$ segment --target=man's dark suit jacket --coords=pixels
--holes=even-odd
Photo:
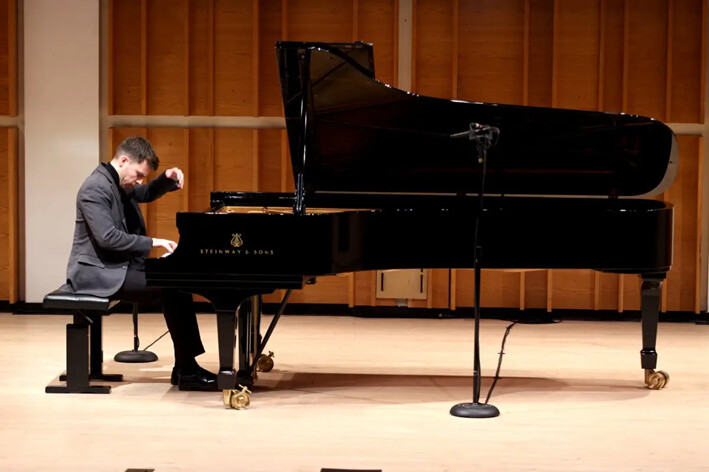
[[[59,289],[66,292],[108,297],[118,292],[124,282],[131,256],[146,257],[152,248],[152,238],[138,234],[129,234],[119,189],[109,170],[100,164],[84,182],[78,191],[76,203],[77,209],[73,244],[67,268],[67,283]],[[145,234],[145,223],[138,204],[155,200],[170,191],[177,189],[177,182],[167,177],[163,173],[147,184],[139,185],[126,192],[138,216],[141,232]]]

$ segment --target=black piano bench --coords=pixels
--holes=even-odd
[[[102,345],[102,316],[110,314],[111,309],[120,301],[112,299],[88,295],[63,292],[57,290],[46,295],[43,301],[43,308],[52,310],[56,313],[73,315],[73,323],[66,325],[66,374],[60,376],[60,380],[66,382],[65,386],[60,385],[56,386],[48,385],[45,389],[45,393],[110,393],[111,386],[91,385],[89,381],[94,380],[113,382],[119,382],[123,380],[123,376],[119,374],[103,374],[102,369],[103,356]]]

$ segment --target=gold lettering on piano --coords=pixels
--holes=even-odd
[[[275,255],[275,250],[271,249],[230,249],[208,248],[202,248],[198,250],[200,255],[229,256],[271,256]]]

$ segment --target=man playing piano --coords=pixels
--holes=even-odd
[[[77,194],[77,212],[73,244],[67,268],[67,283],[62,287],[62,291],[115,298],[129,303],[162,304],[165,319],[173,341],[175,360],[170,382],[181,390],[216,390],[216,375],[200,367],[194,357],[204,353],[191,294],[175,290],[146,287],[145,260],[152,248],[162,247],[170,253],[178,246],[174,241],[146,236],[145,222],[138,204],[155,200],[168,192],[184,188],[184,173],[178,168],[170,168],[146,184],[142,183],[149,173],[158,169],[159,160],[151,144],[143,137],[129,137],[119,145],[113,158],[109,163],[100,164],[84,182]]]

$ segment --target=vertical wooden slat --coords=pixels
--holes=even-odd
[[[529,98],[530,76],[529,72],[530,64],[530,40],[531,33],[530,4],[530,0],[525,0],[524,7],[524,29],[523,52],[523,58],[522,105],[526,107],[529,103]],[[524,271],[519,271],[519,310],[525,310],[526,294],[526,276]]]
[[[190,0],[184,0],[184,31],[183,48],[184,46],[183,57],[185,58],[184,75],[184,88],[183,92],[184,94],[182,102],[183,104],[183,116],[190,116],[190,23],[189,19],[190,15]]]
[[[602,112],[604,103],[605,77],[605,54],[606,48],[604,31],[606,30],[606,21],[605,17],[606,9],[606,0],[601,0],[599,10],[599,24],[598,41],[599,45],[598,66],[598,90],[597,101],[598,105],[597,110]]]
[[[17,54],[17,4],[15,0],[10,0],[8,4],[8,22],[7,26],[8,42],[8,112],[10,116],[17,116],[17,111],[18,96],[17,89],[18,65]]]
[[[453,268],[450,272],[450,276],[449,299],[449,310],[456,310],[457,306],[457,271]]]
[[[546,306],[547,312],[551,312],[553,308],[553,270],[547,270],[547,301]]]
[[[288,30],[287,26],[288,24],[287,20],[288,4],[287,0],[282,0],[281,12],[281,25],[282,37],[284,41],[288,40]]]
[[[559,0],[554,0],[554,17],[552,27],[552,35],[553,39],[552,52],[552,82],[551,86],[552,90],[552,107],[557,107],[557,102],[558,62],[558,44],[559,40],[558,36],[559,10]]]
[[[418,12],[417,0],[412,0],[412,11],[411,15],[412,27],[412,46],[411,69],[411,75],[410,84],[411,90],[409,91],[416,92],[417,90],[417,69],[418,43],[417,10]]]
[[[453,0],[452,31],[453,29],[452,46],[452,58],[451,65],[452,67],[451,76],[452,81],[451,94],[452,99],[458,99],[459,56],[459,15],[460,17],[459,8],[459,0]]]
[[[19,196],[17,188],[18,177],[17,166],[18,152],[17,154],[18,137],[17,128],[8,128],[8,154],[7,158],[8,186],[7,200],[8,204],[8,278],[9,303],[17,303],[19,294],[19,226],[19,219],[18,202]]]
[[[358,0],[352,0],[352,42],[359,40],[359,4]]]
[[[519,309],[524,311],[526,303],[527,279],[526,275],[524,271],[520,271],[519,276]]]
[[[704,124],[705,116],[706,90],[706,75],[707,53],[707,18],[709,6],[706,1],[702,1],[701,46],[701,65],[700,69],[701,73],[700,88],[700,117],[699,122]]]
[[[147,44],[147,24],[148,20],[147,15],[147,0],[141,0],[141,51],[140,49],[141,59],[140,63],[141,69],[141,106],[140,110],[142,115],[147,115],[148,111],[147,102],[148,104],[148,92],[147,87],[148,75],[147,52],[148,45]]]
[[[259,34],[260,30],[259,25],[259,0],[252,0],[252,38],[253,48],[252,52],[253,70],[252,74],[253,100],[253,107],[252,116],[260,116],[260,108],[259,77],[260,73],[259,69],[260,57],[260,49]],[[258,160],[254,167],[258,170]],[[258,149],[257,145],[255,149]]]
[[[109,116],[114,114],[114,63],[115,59],[114,52],[114,41],[113,37],[114,33],[114,2],[117,0],[109,0],[107,7],[108,22],[107,29],[107,78],[107,112]]]
[[[394,87],[399,87],[398,78],[398,69],[399,33],[399,0],[395,0],[394,5],[394,9],[395,13],[394,18],[394,32],[393,30],[394,39],[393,44],[394,42],[394,52],[392,56],[392,64],[393,76],[392,83]]]
[[[287,130],[282,130],[281,135],[281,169],[280,171],[281,183],[280,187],[282,192],[287,192],[287,174],[289,166],[288,165],[289,156],[288,141]]]
[[[625,278],[624,274],[619,274],[618,279],[618,307],[617,311],[621,314],[624,310],[624,302],[625,282]]]
[[[628,51],[629,51],[630,35],[629,29],[630,27],[630,9],[629,0],[624,0],[624,17],[623,40],[623,66],[622,89],[622,111],[625,112],[628,106],[628,79],[629,63],[630,59]]]
[[[182,161],[184,164],[180,167],[185,177],[183,187],[180,191],[182,201],[181,206],[182,211],[189,211],[190,207],[190,179],[186,172],[189,168],[190,160],[190,132],[189,128],[183,128],[183,143],[182,154],[183,152]]]
[[[259,192],[259,185],[259,134],[257,129],[251,129],[252,137],[252,142],[253,146],[252,157],[253,160],[252,165],[253,172],[252,177],[253,178],[252,185],[252,191]]]
[[[370,306],[377,306],[377,299],[376,295],[377,289],[377,271],[370,271]]]
[[[699,155],[698,161],[697,198],[697,213],[696,236],[695,259],[695,282],[694,313],[699,314],[701,310],[702,295],[701,284],[701,269],[703,257],[701,249],[702,245],[701,240],[703,217],[703,193],[704,157],[703,151],[705,148],[704,143],[705,139],[703,135],[699,139],[698,153]]]
[[[665,99],[666,118],[670,118],[672,115],[672,85],[673,45],[674,23],[674,15],[673,0],[667,0],[667,31],[666,40],[667,44],[666,59],[666,76]]]
[[[600,273],[596,271],[594,274],[594,296],[593,309],[596,311],[600,309]]]

